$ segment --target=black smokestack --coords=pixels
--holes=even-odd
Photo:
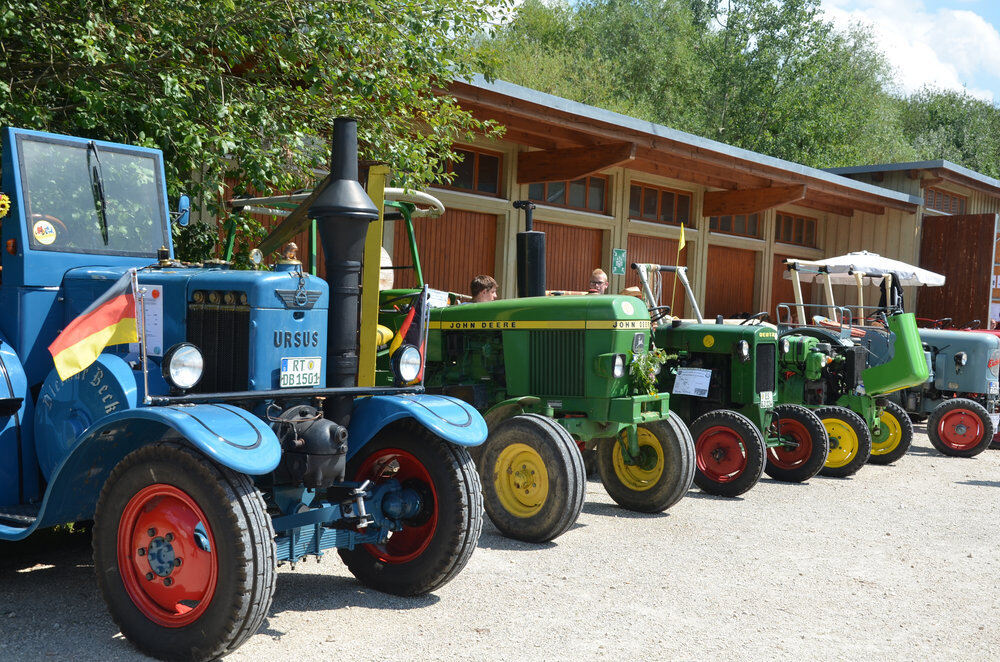
[[[361,274],[366,234],[370,223],[378,218],[378,210],[358,181],[357,124],[353,118],[336,118],[334,126],[331,163],[331,181],[310,206],[309,215],[316,220],[325,260],[326,277],[330,292],[327,351],[326,382],[328,387],[356,387],[358,368],[358,338]],[[346,426],[350,416],[353,397],[333,398],[326,410],[326,417]]]
[[[546,271],[545,250],[545,236],[543,232],[533,230],[533,212],[535,204],[526,200],[514,201],[513,206],[518,209],[523,209],[525,213],[525,232],[519,232],[516,237],[517,279],[517,287],[518,297],[545,296]]]

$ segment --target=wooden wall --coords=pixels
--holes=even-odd
[[[990,317],[991,284],[987,275],[992,273],[994,256],[993,240],[996,235],[996,214],[982,214],[978,215],[924,217],[922,226],[921,266],[946,275],[946,283],[943,287],[923,288],[916,311],[919,317],[934,319],[950,316],[955,324],[964,324],[976,319],[982,323]]]
[[[588,290],[592,270],[602,266],[602,231],[598,229],[578,227],[542,221],[535,221],[534,229],[546,233],[546,288],[560,290]]]
[[[433,288],[468,294],[471,280],[479,274],[494,275],[496,247],[497,219],[496,215],[449,209],[440,219],[414,219],[415,235],[425,282]],[[404,224],[396,222],[393,234],[393,264],[399,266],[413,264],[407,235]],[[395,287],[413,287],[416,283],[413,270],[396,270]]]
[[[708,268],[707,273],[704,317],[708,320],[720,314],[728,318],[743,313],[752,314],[759,311],[753,310],[756,285],[756,251],[733,248],[723,246],[709,245],[708,250]]]
[[[783,261],[788,258],[793,258],[798,256],[782,254],[775,254],[772,265],[772,280],[770,304],[768,310],[772,322],[778,322],[777,311],[778,304],[788,304],[794,302],[794,290],[792,280],[785,278],[786,269]],[[801,286],[804,304],[813,302],[813,284],[803,282]],[[806,309],[807,316],[817,309]],[[795,313],[794,308],[789,307],[789,311],[793,316]],[[780,320],[787,321],[783,315]]]
[[[626,287],[639,286],[638,277],[629,265],[634,262],[654,263],[664,265],[675,265],[677,258],[677,252],[678,240],[637,234],[629,234],[627,246],[627,258],[628,264],[625,281]],[[675,279],[672,274],[663,274],[661,278],[662,288],[661,304],[669,305],[673,299],[672,315],[683,317],[686,301],[686,295],[680,282],[674,283]],[[685,256],[683,252],[680,257],[684,260]],[[680,265],[684,266],[686,262],[682,261]]]

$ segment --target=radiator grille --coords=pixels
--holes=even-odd
[[[773,343],[757,344],[756,367],[756,392],[774,391],[776,370],[775,362],[776,358],[776,344]]]
[[[192,391],[198,393],[241,391],[249,389],[249,334],[250,308],[247,304],[247,294],[240,292],[197,291],[188,304],[186,338],[203,352],[205,363],[203,378]]]
[[[584,371],[584,331],[531,331],[529,342],[529,353],[530,387],[532,395],[547,396],[568,396],[582,397],[584,393],[585,372]]]

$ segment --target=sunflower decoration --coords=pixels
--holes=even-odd
[[[0,193],[0,218],[5,217],[8,213],[10,209],[11,204],[10,199],[6,194]]]

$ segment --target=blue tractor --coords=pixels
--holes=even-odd
[[[326,260],[326,283],[291,263],[269,271],[233,271],[222,266],[185,266],[174,260],[161,152],[155,150],[10,128],[2,132],[3,238],[0,335],[0,541],[18,541],[47,526],[93,520],[93,547],[97,581],[111,614],[125,636],[144,653],[163,659],[214,659],[233,650],[258,630],[268,613],[276,583],[276,566],[337,549],[350,571],[365,585],[399,595],[423,594],[441,586],[466,566],[483,526],[481,485],[467,448],[482,443],[488,431],[480,413],[457,399],[421,393],[421,352],[411,345],[396,365],[396,387],[357,387],[360,273],[366,229],[379,213],[357,180],[357,140],[354,120],[338,119],[335,126],[331,174],[308,204],[308,215],[317,220]],[[130,269],[136,269],[141,343],[109,346],[90,366],[64,380],[55,372],[48,345]],[[186,224],[190,204],[182,197],[177,221]]]

